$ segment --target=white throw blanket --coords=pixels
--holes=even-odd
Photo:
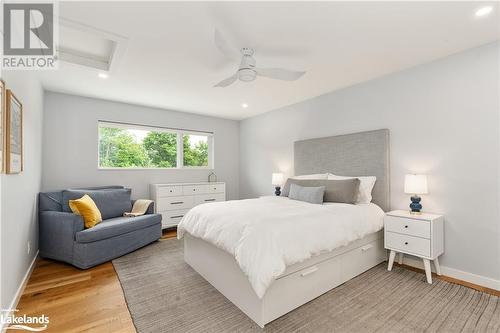
[[[317,205],[281,197],[263,197],[258,199],[239,200],[205,204],[193,208],[184,217],[178,226],[177,235],[180,240],[185,232],[209,242],[233,255],[242,270],[247,276],[258,297],[262,298],[272,281],[284,272],[287,266],[303,261],[314,255],[340,247],[383,228],[383,211],[375,204],[356,205],[342,204],[331,204]]]

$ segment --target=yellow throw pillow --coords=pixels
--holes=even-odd
[[[86,194],[82,198],[75,200],[69,200],[69,206],[73,213],[82,216],[85,224],[85,228],[91,228],[93,227],[102,221],[102,217],[100,212],[98,208],[92,198]]]

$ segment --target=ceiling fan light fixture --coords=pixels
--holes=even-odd
[[[248,68],[243,68],[238,71],[238,79],[244,82],[250,82],[256,79],[256,71]]]
[[[253,57],[255,51],[251,48],[244,47],[238,50],[242,57],[237,71],[231,76],[214,85],[214,87],[227,87],[237,81],[250,82],[255,80],[257,76],[261,76],[277,80],[290,81],[296,81],[306,73],[303,71],[297,71],[280,68],[262,68],[256,67],[256,61]],[[237,49],[233,47],[225,41],[219,31],[215,30],[214,40],[216,47],[220,50],[222,54],[233,55],[237,53]]]

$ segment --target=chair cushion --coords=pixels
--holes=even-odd
[[[161,215],[157,214],[149,214],[136,217],[119,217],[106,220],[103,221],[94,227],[76,233],[76,241],[80,243],[88,243],[110,238],[145,228],[161,223]]]
[[[79,199],[86,194],[90,196],[97,206],[102,216],[102,220],[123,216],[123,212],[130,212],[132,207],[131,200],[131,189],[102,189],[98,190],[82,189],[71,189],[69,190],[64,190],[62,194],[63,210],[65,212],[72,212],[69,206],[69,200]]]

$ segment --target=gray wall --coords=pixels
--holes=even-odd
[[[498,42],[451,56],[443,59],[315,98],[240,122],[240,196],[244,198],[273,193],[270,173],[280,171],[293,175],[293,142],[301,139],[327,136],[389,127],[391,134],[391,199],[393,208],[408,209],[409,197],[403,193],[404,174],[412,172],[428,174],[430,194],[423,196],[424,210],[446,214],[445,237],[445,253],[441,260],[444,266],[496,279],[500,279],[499,230],[499,58]]]
[[[1,299],[2,309],[8,309],[36,253],[38,246],[38,233],[36,203],[41,184],[42,148],[43,89],[31,71],[3,71],[2,76],[8,86],[23,103],[24,155],[24,172],[16,175],[1,175]],[[28,254],[28,241],[31,246],[31,250]]]
[[[149,183],[187,182],[192,181],[207,181],[210,170],[177,169],[167,170],[98,170],[98,135],[97,124],[98,120],[117,121],[214,132],[215,170],[219,181],[226,181],[227,199],[237,199],[239,195],[239,157],[239,126],[237,121],[216,118],[140,106],[56,93],[46,92],[45,97],[43,173],[43,190],[48,190],[95,185],[119,184],[131,187],[133,198],[149,198]]]

